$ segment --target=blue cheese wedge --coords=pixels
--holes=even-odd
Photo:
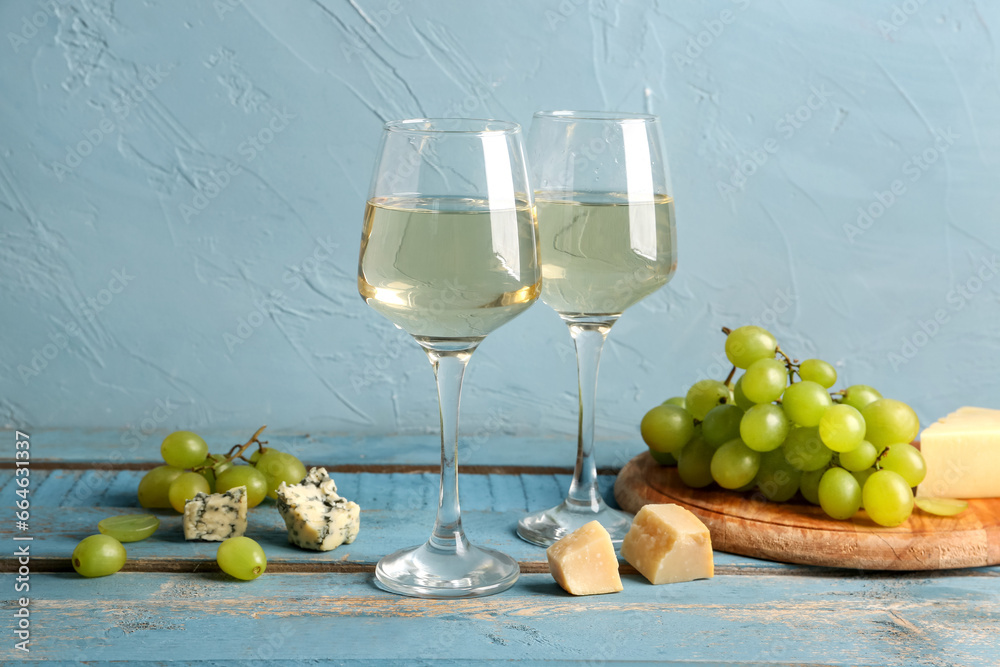
[[[349,501],[338,495],[336,485],[325,469],[320,467],[311,469],[305,479],[300,484],[288,485],[283,482],[277,489],[277,507],[286,524],[289,542],[305,549],[324,551],[332,550],[341,545],[353,543],[358,533],[360,524],[360,508],[357,503]]]
[[[185,540],[222,541],[231,537],[243,536],[247,527],[247,499],[245,486],[239,486],[222,493],[211,494],[197,493],[195,497],[186,502],[183,523]]]

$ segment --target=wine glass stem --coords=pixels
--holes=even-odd
[[[603,502],[598,489],[596,461],[594,455],[594,438],[597,382],[600,358],[610,325],[605,323],[572,323],[568,324],[576,347],[578,367],[579,401],[578,449],[573,478],[568,494],[567,500],[574,505],[588,506],[596,512]]]
[[[444,352],[427,349],[427,353],[433,366],[437,382],[441,428],[441,463],[439,503],[435,524],[429,542],[436,549],[450,553],[461,553],[469,549],[469,544],[462,527],[459,497],[457,460],[459,415],[462,384],[466,367],[471,356],[472,350],[449,351]]]

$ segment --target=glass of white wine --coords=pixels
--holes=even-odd
[[[383,589],[406,595],[436,598],[471,597],[501,592],[514,584],[520,574],[517,562],[505,554],[471,545],[461,526],[457,462],[459,409],[462,380],[471,355],[487,334],[526,310],[539,297],[541,284],[532,193],[529,187],[520,126],[511,122],[465,119],[418,119],[386,122],[365,214],[357,286],[366,303],[416,339],[432,363],[437,382],[441,430],[441,466],[439,506],[429,541],[383,557],[376,566],[376,580]]]
[[[602,347],[611,328],[625,310],[669,282],[676,269],[676,237],[673,205],[657,116],[639,114],[569,111],[548,111],[535,113],[527,140],[534,186],[543,280],[542,300],[557,312],[569,328],[577,350],[579,389],[579,423],[577,459],[568,495],[560,505],[522,518],[516,530],[521,538],[545,547],[586,523],[597,519],[608,530],[614,542],[621,542],[631,524],[631,515],[609,507],[599,493],[594,451],[595,402],[598,371]]]

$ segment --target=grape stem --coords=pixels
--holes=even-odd
[[[734,365],[725,380],[724,383],[728,386],[729,384],[732,380],[736,372],[737,368],[735,365]]]
[[[888,452],[891,447],[887,446],[880,452],[879,452],[875,460],[872,465],[876,470],[881,470],[879,463]]]
[[[265,425],[259,428],[251,437],[247,442],[242,445],[235,445],[229,450],[225,456],[225,462],[230,462],[237,458],[242,458],[247,461],[242,455],[252,444],[257,443],[262,453],[265,448],[263,446],[269,441],[260,441],[257,437],[268,427]],[[212,466],[204,466],[192,469],[196,472],[202,469],[215,466],[219,462],[213,462]]]
[[[792,359],[778,346],[776,346],[776,353],[782,357],[788,370],[789,384],[793,384],[795,382],[794,377],[797,367]]]

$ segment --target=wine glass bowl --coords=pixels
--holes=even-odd
[[[383,557],[376,566],[376,583],[387,590],[408,595],[440,598],[481,596],[499,592],[514,584],[519,575],[518,563],[505,554],[471,545],[462,526],[459,498],[457,456],[459,403],[464,372],[472,353],[489,333],[524,311],[539,297],[541,284],[532,193],[529,188],[519,125],[502,121],[463,119],[418,119],[385,123],[365,216],[359,257],[358,290],[368,305],[414,337],[428,355],[437,381],[440,408],[442,455],[439,507],[429,541]]]
[[[656,115],[598,112],[548,111],[535,113],[529,133],[530,161],[533,175],[543,282],[541,300],[554,309],[568,326],[577,349],[580,401],[577,461],[568,495],[561,505],[521,518],[516,532],[526,541],[545,546],[594,519],[606,527],[614,542],[620,542],[631,525],[631,515],[608,507],[599,493],[593,450],[597,375],[602,347],[609,331],[625,310],[669,282],[676,269],[676,236],[673,203]]]

